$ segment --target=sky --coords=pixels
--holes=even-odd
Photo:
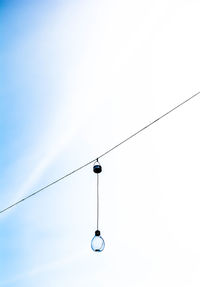
[[[200,91],[199,75],[200,71],[199,12],[200,4],[198,0],[138,1],[125,0],[79,1],[43,1],[1,0],[0,5],[0,154],[0,210],[96,157],[187,98]],[[96,179],[91,165],[1,215],[0,220],[0,287],[87,286],[105,287],[109,286],[146,287],[168,286],[195,287],[200,285],[200,238],[199,221],[200,217],[199,146],[200,98],[196,97],[178,110],[100,160],[103,170],[100,176],[100,230],[105,242],[105,250],[99,254],[93,252],[89,246],[96,228]]]

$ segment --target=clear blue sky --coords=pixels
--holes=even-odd
[[[1,132],[0,153],[0,209],[4,207],[90,160],[186,98],[199,91],[200,43],[198,38],[200,25],[199,14],[200,4],[196,0],[145,1],[90,1],[0,1],[0,128]],[[96,220],[95,178],[90,167],[0,216],[0,287],[111,286],[161,287],[170,286],[199,286],[200,259],[199,202],[199,151],[200,139],[198,135],[200,116],[200,99],[196,99],[179,111],[150,129],[134,141],[128,143],[102,160],[103,171],[100,183],[101,198],[100,213],[100,228],[106,243],[105,251],[100,254],[93,253],[90,247],[90,241],[94,235]]]

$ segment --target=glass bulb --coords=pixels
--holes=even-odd
[[[91,243],[91,247],[93,251],[98,252],[102,252],[104,250],[105,244],[104,239],[100,236],[100,231],[99,234],[96,230],[95,235],[92,240]],[[98,233],[99,235],[97,235]]]

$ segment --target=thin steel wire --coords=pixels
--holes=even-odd
[[[102,154],[98,156],[98,158],[102,158],[103,157],[126,142],[134,137],[157,122],[161,119],[165,117],[177,109],[182,106],[189,101],[196,97],[200,94],[200,91],[185,100],[170,110],[159,117],[142,128],[125,139]],[[91,164],[96,161],[97,156],[96,158],[79,167],[71,172],[54,181],[38,190],[25,197],[18,201],[1,210],[0,209],[0,214],[10,209],[24,201],[32,197],[48,188],[62,180],[70,176],[80,170]]]
[[[94,160],[91,161],[83,165],[69,173],[58,179],[54,181],[40,189],[34,192],[18,201],[7,207],[0,211],[0,213],[2,213],[12,208],[22,202],[30,198],[31,197],[32,197],[44,190],[48,188],[62,180],[68,177],[74,173],[80,170],[94,162]]]
[[[97,230],[99,230],[99,175],[97,172]]]
[[[195,94],[189,98],[179,104],[173,108],[156,119],[133,134],[110,149],[108,150],[97,158],[100,158],[106,155],[115,149],[129,140],[134,137],[138,134],[140,133],[155,123],[169,114],[183,105],[192,99],[200,94],[200,90],[199,92]]]

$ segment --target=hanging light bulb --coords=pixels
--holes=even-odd
[[[98,230],[95,231],[95,236],[93,238],[91,242],[91,246],[92,250],[96,252],[100,252],[104,250],[105,244],[104,240],[100,235],[100,231]]]
[[[100,252],[104,250],[105,244],[104,240],[101,236],[101,234],[98,228],[99,228],[99,173],[103,172],[102,171],[102,168],[100,164],[97,159],[95,163],[94,164],[93,168],[93,172],[97,174],[97,230],[95,232],[95,236],[92,238],[91,245],[92,250],[96,252]]]

